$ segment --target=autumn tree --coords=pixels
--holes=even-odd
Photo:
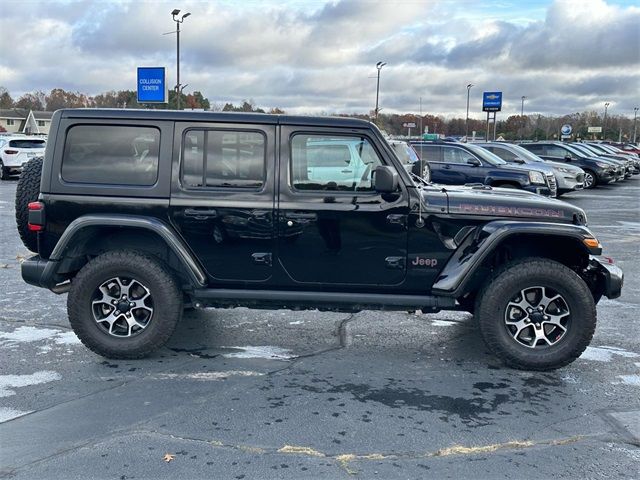
[[[14,104],[14,101],[10,94],[6,88],[0,86],[0,108],[4,109],[8,109],[13,108]]]
[[[17,108],[21,108],[30,110],[41,111],[45,110],[46,102],[46,94],[41,91],[32,92],[26,93],[20,97],[14,106]]]

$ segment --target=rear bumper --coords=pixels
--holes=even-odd
[[[21,274],[24,281],[28,284],[43,288],[49,289],[58,293],[62,293],[67,290],[65,286],[57,285],[65,280],[58,277],[56,273],[58,263],[54,261],[42,259],[38,254],[24,260],[21,265]]]
[[[614,265],[602,262],[599,258],[592,256],[590,259],[590,266],[595,272],[598,277],[598,283],[599,289],[603,295],[610,299],[612,299],[620,297],[622,288],[624,281],[624,275],[621,269]]]

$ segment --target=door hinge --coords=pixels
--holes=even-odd
[[[387,219],[388,224],[400,225],[406,228],[407,224],[407,217],[409,216],[402,214],[390,214],[386,217]]]

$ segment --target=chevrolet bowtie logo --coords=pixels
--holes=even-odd
[[[492,95],[487,95],[486,98],[490,100],[494,100],[499,98],[499,96],[494,94],[490,94]]]

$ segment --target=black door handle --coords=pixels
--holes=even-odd
[[[445,165],[444,164],[443,169],[450,169],[453,168],[449,165]]]
[[[206,218],[211,218],[217,216],[217,210],[205,208],[201,209],[197,208],[188,208],[184,210],[184,215],[188,217],[201,218],[199,219]]]
[[[344,169],[346,170],[342,170],[341,173],[353,173],[353,171],[352,170]]]
[[[252,256],[253,263],[260,265],[272,266],[272,254],[270,253],[257,252],[259,253],[254,253],[250,256]]]

